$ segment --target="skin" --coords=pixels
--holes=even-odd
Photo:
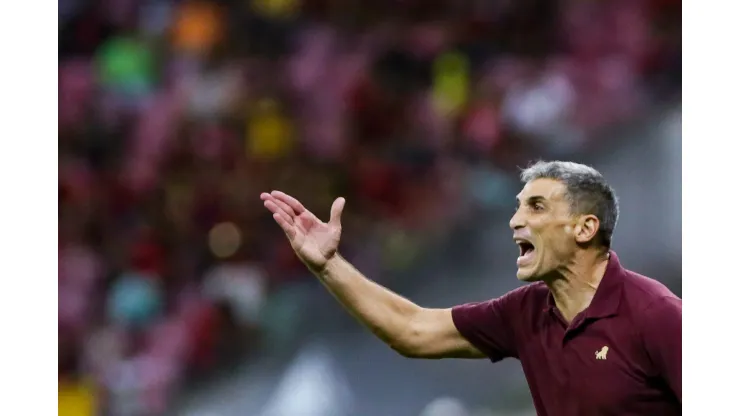
[[[346,310],[384,342],[405,357],[433,359],[444,358],[482,358],[486,356],[469,343],[457,330],[453,322],[451,309],[424,308],[368,279],[341,256],[337,251],[342,229],[340,217],[346,201],[342,198],[336,199],[332,205],[329,222],[323,222],[307,209],[296,199],[278,190],[260,196],[266,208],[271,211],[276,222],[283,230],[296,254]]]
[[[402,355],[415,358],[484,358],[484,354],[473,346],[457,331],[452,318],[452,309],[424,308],[368,279],[338,254],[338,247],[342,232],[341,216],[345,203],[344,198],[337,198],[332,205],[329,220],[325,223],[309,211],[296,199],[280,191],[260,194],[261,199],[287,237],[296,255],[346,309],[377,336]],[[607,266],[609,252],[595,242],[600,221],[593,215],[578,215],[571,212],[565,186],[556,180],[538,179],[527,183],[517,197],[517,209],[510,222],[515,238],[525,240],[535,246],[534,259],[520,266],[517,275],[520,280],[530,282],[542,281],[547,284],[564,319],[569,322],[589,305]]]
[[[566,320],[570,321],[589,305],[599,283],[605,272],[608,259],[607,251],[596,242],[599,221],[597,217],[589,214],[581,215],[572,212],[565,185],[557,180],[543,178],[534,180],[526,184],[517,197],[517,209],[509,224],[514,234],[514,240],[523,239],[534,245],[535,249],[533,259],[518,267],[517,279],[528,282],[544,281],[552,292],[556,305]]]
[[[266,208],[272,212],[274,220],[278,223],[285,233],[293,249],[302,262],[312,271],[316,273],[322,271],[330,260],[336,255],[341,235],[341,216],[345,203],[345,198],[337,198],[332,205],[329,222],[323,222],[310,212],[296,199],[280,191],[274,191],[270,193],[262,193],[261,198]]]

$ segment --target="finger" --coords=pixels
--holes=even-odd
[[[281,209],[287,213],[292,216],[296,215],[293,209],[288,205],[284,202],[277,199],[270,194],[264,192],[260,194],[260,199],[264,201],[270,201],[278,205]]]
[[[273,214],[274,219],[286,234],[288,238],[292,240],[295,236],[295,229],[292,223],[287,221],[283,215],[277,214]]]
[[[293,221],[292,216],[285,212],[276,204],[272,201],[265,201],[264,206],[274,214],[272,215],[277,215],[284,219],[287,223],[292,225]]]
[[[341,197],[335,200],[331,207],[329,224],[336,227],[341,227],[341,215],[345,205],[345,199]]]
[[[271,194],[273,197],[287,204],[292,208],[296,215],[302,214],[306,209],[298,200],[282,192],[278,191],[272,191]]]
[[[297,215],[291,207],[286,203],[278,199],[274,198],[272,198],[272,202],[273,202],[283,211],[290,216],[293,217],[297,216]]]
[[[277,204],[277,202],[278,200],[270,194],[268,193],[261,193],[260,198],[261,200],[266,201],[270,201]]]
[[[263,193],[261,197],[265,203],[269,202],[276,205],[279,209],[286,213],[289,217],[293,218],[297,216],[291,207],[286,204],[286,203],[279,200],[273,197],[269,194]],[[275,212],[277,211],[272,211]]]

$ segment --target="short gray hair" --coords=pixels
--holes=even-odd
[[[575,214],[586,214],[595,215],[600,221],[598,233],[599,240],[607,249],[611,247],[613,233],[619,217],[619,208],[618,199],[613,188],[608,184],[602,174],[592,167],[578,163],[562,161],[539,161],[522,170],[520,177],[523,182],[527,183],[537,179],[546,178],[556,180],[564,184],[566,188],[567,196],[571,205],[571,211]]]

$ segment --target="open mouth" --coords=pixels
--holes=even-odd
[[[519,256],[517,260],[517,264],[521,266],[522,265],[531,261],[534,257],[535,250],[535,246],[531,242],[524,240],[516,240],[516,244],[518,245],[520,252]]]

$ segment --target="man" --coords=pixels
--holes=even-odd
[[[517,209],[510,222],[514,240],[519,247],[517,279],[531,283],[490,301],[466,304],[449,309],[432,309],[421,307],[367,279],[337,253],[341,232],[340,218],[345,201],[339,197],[332,205],[329,223],[322,222],[293,198],[280,192],[260,196],[288,237],[297,255],[343,305],[382,340],[404,356],[418,358],[489,358],[493,363],[511,356],[521,361],[538,415],[586,416],[605,415],[680,415],[682,399],[681,382],[681,341],[682,301],[659,282],[624,269],[610,246],[618,215],[618,203],[614,192],[599,172],[585,165],[558,161],[536,163],[522,172],[524,187],[516,199]]]

